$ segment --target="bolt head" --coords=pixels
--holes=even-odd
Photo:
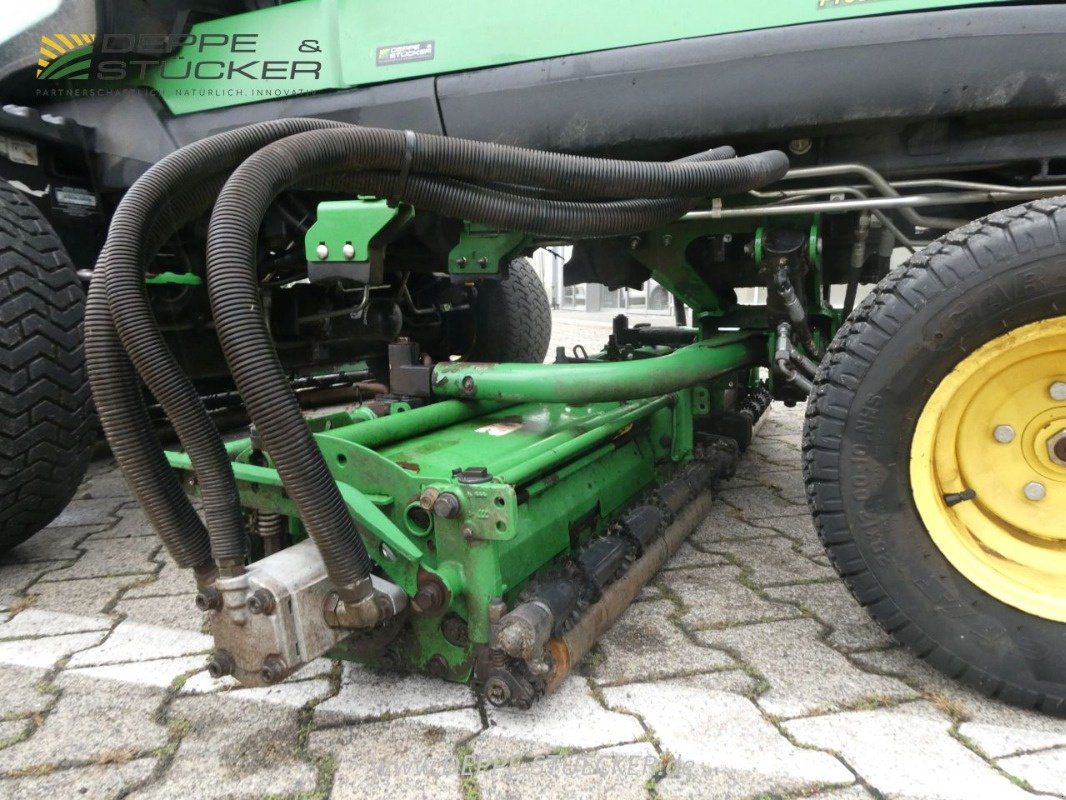
[[[318,258],[324,260],[329,256],[329,250],[328,246],[324,243],[319,243],[316,248],[316,254]]]
[[[1055,381],[1049,388],[1049,394],[1052,400],[1059,401],[1059,402],[1066,401],[1066,381]]]
[[[283,680],[288,671],[286,663],[280,656],[275,654],[267,656],[264,661],[260,671],[261,676],[264,682],[268,684],[273,684]]]
[[[436,515],[445,519],[453,519],[459,516],[461,509],[461,503],[458,497],[454,494],[450,492],[445,492],[438,495],[433,505],[433,510]]]
[[[346,242],[343,246],[342,251],[343,255],[346,260],[353,260],[355,256],[355,251],[354,247],[350,242]]]
[[[1028,500],[1036,502],[1042,500],[1046,495],[1046,487],[1040,482],[1033,481],[1026,484],[1023,490],[1024,495]]]
[[[1012,426],[1004,424],[996,426],[993,432],[993,435],[996,441],[1002,444],[1007,444],[1013,441],[1016,435],[1015,430]]]
[[[247,599],[247,604],[249,611],[253,614],[263,614],[268,615],[272,613],[276,606],[276,600],[273,594],[265,588],[259,588]]]

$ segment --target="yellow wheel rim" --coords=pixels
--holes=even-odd
[[[937,387],[918,420],[911,448],[910,477],[916,507],[935,545],[960,573],[987,594],[1020,610],[1047,619],[1066,623],[1066,458],[1062,458],[1066,436],[1066,318],[1062,316],[1021,327],[991,341],[963,360]]]

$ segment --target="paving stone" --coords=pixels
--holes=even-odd
[[[550,757],[496,767],[477,773],[476,780],[482,800],[540,800],[545,797],[608,798],[615,800],[644,800],[648,794],[645,785],[659,767],[659,756],[649,744],[641,743],[571,755]]]
[[[695,634],[699,640],[734,652],[766,678],[770,687],[758,698],[759,705],[769,713],[781,717],[797,716],[822,709],[851,705],[871,698],[880,700],[914,697],[914,691],[898,680],[862,672],[836,651],[819,641],[820,625],[812,620],[792,620],[744,626],[718,631],[706,631]]]
[[[128,790],[147,781],[151,775],[156,763],[154,759],[139,759],[125,763],[98,765],[59,770],[48,774],[11,779],[0,779],[0,797],[9,797],[21,800],[61,800],[65,798],[77,798],[81,800],[112,800],[121,796]]]
[[[479,725],[471,727],[470,718],[461,712],[443,712],[391,721],[319,730],[311,734],[308,748],[315,755],[331,755],[336,761],[331,800],[394,800],[398,798],[457,798],[462,796],[462,779],[457,747],[479,729]]]
[[[70,567],[57,570],[48,576],[48,581],[106,577],[155,572],[159,566],[150,559],[161,546],[155,538],[140,537],[135,539],[109,539],[96,542]]]
[[[1010,774],[1022,779],[1036,791],[1059,795],[1066,794],[1066,749],[1059,748],[1003,759],[998,762],[999,766]]]
[[[202,632],[204,628],[204,614],[195,607],[195,592],[183,595],[170,595],[151,597],[124,598],[117,603],[114,610],[130,619],[158,626],[197,632]]]
[[[115,498],[101,498],[99,499],[75,499],[50,523],[50,527],[57,528],[68,526],[82,526],[87,525],[110,524],[115,521],[114,515],[118,508],[123,504],[123,500]]]
[[[970,688],[951,680],[902,647],[896,647],[889,650],[850,654],[850,658],[866,670],[899,677],[917,688],[935,704],[945,708],[960,719],[959,732],[970,740],[985,754],[993,758],[1066,744],[1066,720],[1012,707],[982,695]]]
[[[768,721],[748,699],[731,692],[681,685],[667,681],[658,683],[634,684],[604,689],[604,696],[608,707],[635,713],[650,727],[663,750],[671,754],[677,761],[656,788],[663,798],[742,798],[764,793],[792,791],[815,785],[852,783],[854,779],[850,771],[832,755],[795,747]]]
[[[718,554],[703,552],[694,548],[690,543],[684,542],[675,554],[663,568],[665,570],[684,568],[715,566],[723,565],[729,563],[724,557]]]
[[[796,550],[794,544],[790,539],[778,536],[747,539],[741,541],[720,543],[711,549],[727,554],[746,567],[752,584],[761,587],[774,585],[804,583],[815,581],[838,581],[838,577],[833,569],[823,564],[816,563]]]
[[[166,595],[184,595],[195,594],[195,582],[191,571],[177,568],[164,551],[159,554],[158,559],[163,561],[163,567],[153,576],[144,576],[137,584],[126,591],[123,595],[124,599],[129,598]]]
[[[877,625],[849,592],[842,581],[769,587],[765,591],[771,599],[793,603],[810,613],[830,629],[825,639],[832,646],[847,650],[862,650],[888,647],[894,643],[893,638]]]
[[[772,536],[774,532],[766,528],[753,525],[742,518],[739,511],[724,503],[715,503],[710,512],[690,537],[689,541],[696,546],[713,550],[720,542],[738,539],[757,538]]]
[[[130,491],[127,483],[121,471],[114,462],[101,462],[105,468],[94,474],[87,476],[79,490],[78,497],[87,495],[93,499],[112,498],[118,498],[124,500],[128,500],[130,496]]]
[[[56,561],[25,563],[5,563],[0,560],[0,610],[5,610],[26,602],[25,593],[37,580],[50,571],[65,566],[69,561]]]
[[[114,624],[114,620],[102,616],[96,617],[70,614],[31,607],[13,616],[10,620],[0,625],[0,640],[57,635],[92,631],[109,630]]]
[[[26,667],[49,668],[53,667],[57,661],[79,651],[99,644],[108,633],[105,631],[93,632],[0,642],[0,664]]]
[[[661,574],[657,580],[671,593],[679,598],[685,607],[680,619],[683,625],[691,629],[730,625],[796,616],[800,613],[794,607],[765,601],[751,590],[737,582],[742,570],[732,566],[687,570],[674,570]]]
[[[68,668],[66,673],[92,678],[120,683],[127,683],[166,689],[172,687],[177,679],[190,673],[196,673],[205,668],[207,657],[203,654],[196,655],[84,667]]]
[[[639,721],[632,716],[608,710],[594,699],[585,680],[572,674],[555,693],[541,699],[528,710],[486,707],[490,727],[470,742],[473,754],[480,761],[544,755],[556,752],[561,748],[587,749],[632,742],[642,738],[645,732]]]
[[[40,561],[75,560],[81,556],[82,550],[77,545],[95,532],[105,528],[100,525],[42,529],[29,539],[3,554],[2,558],[4,563],[26,563]]]
[[[24,719],[0,720],[0,748],[9,746],[22,738],[27,731],[28,727],[35,724],[32,722]]]
[[[282,796],[312,791],[316,783],[316,769],[300,757],[297,746],[299,728],[297,712],[280,706],[233,700],[223,694],[177,698],[167,711],[171,727],[188,727],[170,766],[158,781],[130,795],[138,800],[146,798],[196,800],[211,798],[259,798],[265,795]]]
[[[226,696],[232,700],[251,701],[285,706],[295,709],[303,708],[312,702],[324,699],[331,694],[332,688],[328,679],[312,679],[314,680],[296,681],[289,680],[274,686],[241,689],[229,692]]]
[[[782,498],[779,494],[764,486],[722,489],[719,499],[737,509],[750,521],[785,515],[808,515],[809,511],[805,503],[790,502]]]
[[[421,714],[474,705],[474,697],[468,687],[414,674],[376,672],[355,663],[344,663],[341,686],[337,695],[318,705],[315,710],[315,721],[321,723],[361,720],[406,714]]]
[[[984,761],[949,735],[950,720],[927,704],[920,701],[894,708],[849,712],[789,721],[784,726],[799,742],[837,752],[877,791],[894,798],[920,798],[924,800],[955,800],[1032,798],[1031,794],[1021,789],[996,772]]]
[[[54,698],[53,694],[38,690],[47,673],[47,669],[9,666],[0,666],[0,685],[4,689],[0,694],[0,717],[9,717],[14,715],[40,712],[47,708]]]
[[[671,619],[676,610],[673,603],[664,600],[641,603],[628,608],[616,623],[599,641],[596,647],[597,655],[589,659],[589,674],[600,684],[633,682],[702,670],[710,670],[734,664],[733,658],[721,651],[697,646],[681,632]]]
[[[174,630],[128,620],[117,625],[109,637],[98,646],[79,653],[68,662],[69,667],[90,666],[190,655],[209,651],[213,645],[211,637],[203,634]]]
[[[118,521],[107,528],[93,535],[92,540],[109,539],[122,539],[139,538],[156,539],[156,533],[149,522],[145,513],[137,504],[123,506],[117,511]]]
[[[36,766],[127,759],[132,756],[165,745],[166,730],[153,720],[153,716],[163,697],[162,691],[133,686],[123,686],[119,703],[108,684],[76,676],[63,674],[54,680],[61,692],[55,706],[47,716],[42,726],[26,740],[0,751],[0,773]]]
[[[46,577],[49,581],[40,581],[32,586],[26,593],[34,597],[34,606],[83,615],[97,615],[107,611],[125,587],[137,582],[140,578],[135,575],[115,577],[54,581],[49,573]]]

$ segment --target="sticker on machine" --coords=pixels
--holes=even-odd
[[[492,436],[503,436],[512,433],[521,428],[523,424],[521,420],[500,420],[476,429],[475,432],[488,434]]]
[[[10,137],[0,136],[0,155],[14,163],[35,166],[39,164],[38,152],[36,144],[30,141]]]
[[[431,60],[435,57],[435,42],[431,40],[406,44],[387,46],[381,46],[376,49],[376,65],[381,66]]]
[[[92,192],[79,187],[61,186],[54,189],[54,196],[57,210],[71,216],[79,217],[92,215],[96,212],[97,202],[96,196]]]

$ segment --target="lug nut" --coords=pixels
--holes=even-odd
[[[1066,401],[1066,381],[1057,381],[1049,387],[1049,393],[1052,400],[1059,401]]]
[[[1000,443],[1005,444],[1012,442],[1016,436],[1014,428],[1009,425],[1003,424],[995,427],[993,434],[996,441]]]
[[[1046,495],[1046,488],[1042,483],[1034,481],[1026,484],[1023,490],[1025,497],[1031,501],[1041,501]]]
[[[259,588],[247,599],[247,604],[249,611],[253,614],[261,614],[268,615],[272,613],[276,606],[276,600],[273,594],[265,588]]]
[[[436,515],[445,519],[453,519],[459,516],[461,509],[461,504],[459,498],[454,494],[450,492],[443,492],[438,495],[433,504],[433,510]]]
[[[212,679],[216,680],[233,673],[235,669],[235,663],[231,655],[225,650],[217,650],[207,665],[207,670]]]

